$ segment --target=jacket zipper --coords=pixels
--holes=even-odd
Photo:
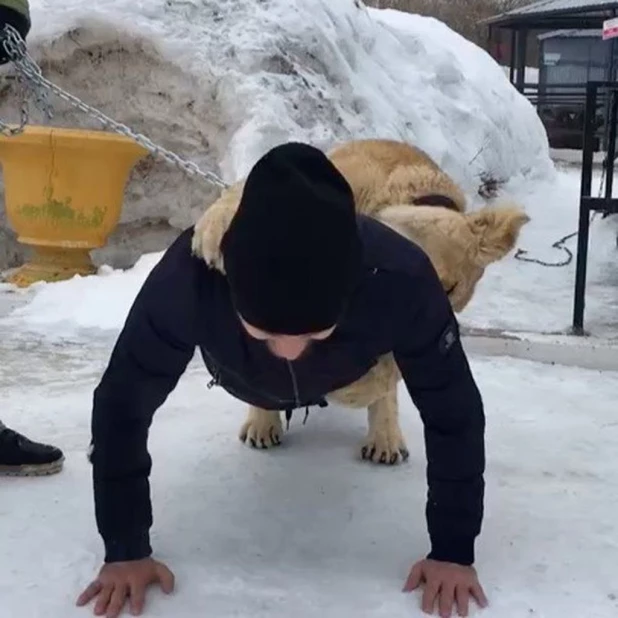
[[[262,397],[267,398],[282,405],[288,405],[289,401],[284,400],[270,393],[264,392],[248,384],[246,380],[241,377],[238,373],[225,366],[219,367],[212,357],[203,349],[202,353],[209,358],[210,362],[214,365],[213,377],[207,384],[207,388],[211,389],[216,386],[221,386],[221,369],[225,369],[229,373],[233,375],[245,385],[248,389]]]
[[[212,373],[214,374],[212,378],[208,383],[207,386],[208,389],[212,389],[213,387],[221,385],[220,384],[220,376],[218,371]]]
[[[300,408],[301,406],[300,399],[300,395],[299,391],[297,378],[292,365],[290,361],[286,361],[291,378],[296,406]]]

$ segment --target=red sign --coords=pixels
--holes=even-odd
[[[615,18],[604,21],[603,26],[603,32],[602,36],[603,40],[606,40],[618,37],[618,18]]]

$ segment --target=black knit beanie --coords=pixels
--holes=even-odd
[[[321,150],[302,143],[289,143],[273,148],[257,162],[248,175],[238,210],[222,242],[224,264],[235,309],[246,322],[271,334],[306,334],[326,330],[336,324],[354,287],[359,280],[362,266],[362,248],[357,226],[353,193],[347,181]]]

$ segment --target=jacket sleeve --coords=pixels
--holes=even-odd
[[[428,558],[468,565],[474,563],[474,544],[482,525],[484,494],[485,449],[484,439],[485,420],[483,403],[460,340],[459,327],[447,297],[428,258],[422,269],[403,286],[401,305],[407,309],[407,315],[401,318],[396,349],[394,355],[409,393],[423,420],[427,465],[427,479],[428,487],[426,514],[431,547]]]
[[[133,304],[112,352],[108,365],[94,393],[91,427],[92,433],[91,453],[96,521],[105,546],[105,562],[112,562],[144,558],[151,554],[149,532],[152,522],[149,480],[151,460],[147,447],[148,434],[154,413],[164,402],[185,370],[195,351],[196,281],[198,267],[190,253],[190,235],[185,231],[167,251],[147,278]]]

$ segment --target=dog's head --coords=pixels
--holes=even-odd
[[[530,219],[520,207],[509,204],[500,206],[488,206],[476,211],[461,213],[446,208],[433,206],[391,206],[381,211],[377,218],[420,246],[428,255],[448,296],[454,311],[461,312],[472,298],[476,285],[483,275],[487,266],[504,258],[514,247],[521,229]]]

